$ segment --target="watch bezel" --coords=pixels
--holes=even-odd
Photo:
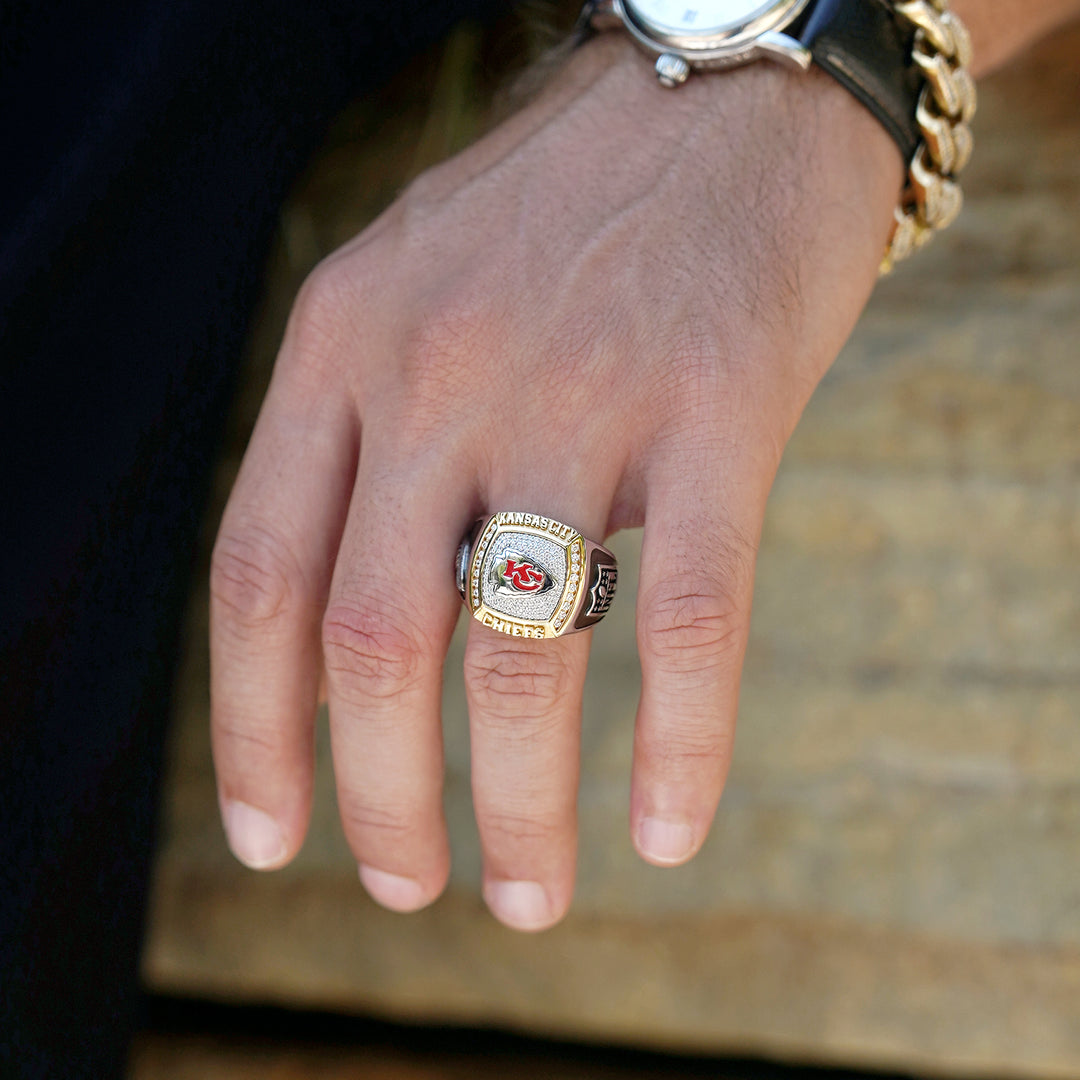
[[[682,56],[694,65],[702,61],[734,59],[751,50],[763,35],[780,30],[794,22],[811,0],[779,0],[765,11],[745,22],[719,32],[697,33],[674,32],[649,21],[646,16],[632,6],[632,0],[611,0],[613,12],[617,14],[629,32],[643,45],[655,52],[668,52]]]

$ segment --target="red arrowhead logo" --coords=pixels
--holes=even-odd
[[[515,552],[507,551],[495,568],[499,587],[516,593],[535,594],[544,592],[553,587],[555,583],[550,574],[535,562]]]

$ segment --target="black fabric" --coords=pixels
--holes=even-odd
[[[810,49],[815,62],[848,89],[875,115],[896,142],[906,164],[910,162],[921,138],[915,118],[921,75],[911,60],[914,30],[903,27],[885,0],[816,0],[802,26],[793,29],[793,35]]]
[[[153,835],[162,744],[181,619],[213,455],[225,417],[261,266],[284,191],[316,145],[332,112],[464,16],[485,17],[494,0],[173,0],[6,3],[0,2],[0,490],[0,1077],[107,1079],[121,1075],[137,999],[135,977]]]

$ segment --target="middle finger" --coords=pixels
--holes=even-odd
[[[363,451],[323,625],[323,643],[335,775],[340,813],[349,845],[360,863],[360,877],[369,892],[383,905],[399,911],[414,910],[432,901],[444,887],[449,869],[449,852],[441,798],[443,762],[439,716],[443,659],[459,609],[456,594],[444,568],[452,562],[452,546],[461,523],[462,506],[472,501],[464,470],[449,455],[439,461],[392,469],[393,455],[369,444]]]

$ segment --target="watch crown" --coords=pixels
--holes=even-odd
[[[674,54],[664,53],[659,56],[655,64],[655,69],[659,82],[666,87],[672,88],[680,85],[685,82],[690,72],[690,67],[686,60]]]

